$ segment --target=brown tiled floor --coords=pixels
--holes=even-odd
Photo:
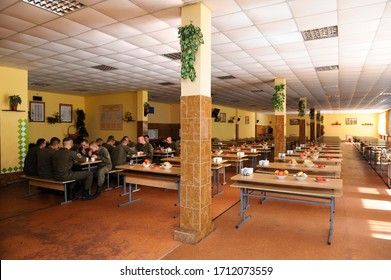
[[[344,156],[342,176],[344,180],[344,198],[337,200],[333,240],[331,247],[326,244],[328,229],[328,207],[292,202],[271,200],[262,205],[253,200],[249,212],[253,217],[239,229],[234,228],[240,219],[237,214],[239,194],[227,185],[222,187],[225,192],[213,199],[213,214],[216,230],[197,245],[183,245],[172,238],[174,229],[179,225],[178,220],[171,217],[179,210],[173,205],[176,201],[176,192],[144,187],[135,196],[143,199],[133,204],[122,207],[116,206],[126,199],[120,195],[122,189],[105,192],[96,201],[75,201],[67,205],[60,206],[62,195],[49,192],[40,192],[31,197],[23,197],[27,189],[26,183],[19,183],[0,189],[0,259],[123,259],[206,259],[391,259],[391,192],[350,143],[342,144]]]

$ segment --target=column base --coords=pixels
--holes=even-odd
[[[199,242],[215,230],[215,229],[213,222],[210,226],[210,229],[209,229],[204,232],[186,229],[178,229],[174,231],[174,240],[179,241],[185,244],[196,244]]]

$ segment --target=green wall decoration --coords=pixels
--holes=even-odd
[[[18,122],[18,144],[19,144],[18,148],[18,152],[19,166],[4,168],[1,169],[1,173],[7,173],[21,171],[23,170],[24,160],[28,150],[28,120],[26,119],[19,119]]]
[[[315,108],[310,108],[310,110],[309,115],[311,120],[314,120],[315,118]]]
[[[273,106],[274,110],[283,111],[284,109],[284,107],[285,95],[283,91],[285,87],[284,83],[279,85],[275,85],[274,87],[273,102]]]
[[[183,80],[188,78],[193,82],[196,77],[196,71],[193,65],[196,59],[196,54],[200,45],[204,43],[203,35],[200,28],[193,25],[191,20],[190,25],[183,26],[178,28],[178,37],[180,38],[181,54],[181,64],[182,62],[181,71],[181,76]]]
[[[303,117],[305,116],[305,101],[302,99],[300,99],[298,103],[298,116],[302,118]]]

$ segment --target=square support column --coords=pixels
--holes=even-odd
[[[283,153],[286,151],[286,79],[281,78],[277,78],[276,80],[275,78],[275,86],[281,85],[281,84],[285,85],[284,90],[280,91],[284,93],[284,100],[283,109],[282,111],[276,110],[275,111],[275,131],[274,129],[275,135],[275,141],[274,154]]]
[[[303,117],[298,116],[300,117],[299,122],[299,144],[305,144],[306,142],[306,116],[305,113]],[[301,97],[299,100],[299,102],[304,102],[304,112],[306,112],[307,108],[307,98],[305,97]]]
[[[148,134],[148,116],[144,116],[144,103],[149,101],[148,100],[148,91],[146,90],[141,90],[137,91],[137,136]]]

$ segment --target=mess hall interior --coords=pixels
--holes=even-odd
[[[0,254],[1,260],[197,260],[247,259],[304,260],[386,260],[391,259],[391,113],[391,2],[387,0],[264,0],[167,0],[163,1],[141,0],[2,0],[0,6]]]

